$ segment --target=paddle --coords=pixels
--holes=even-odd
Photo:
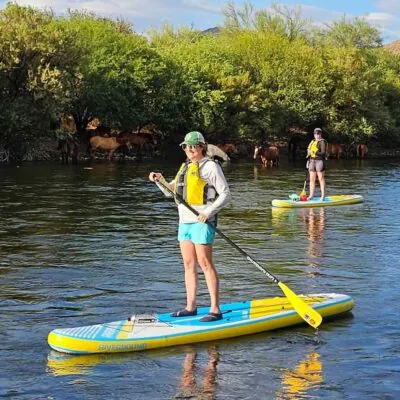
[[[300,200],[305,200],[303,199],[308,197],[307,196],[305,189],[307,184],[308,176],[308,168],[306,171],[306,178],[304,182],[303,189],[300,194],[299,196]]]
[[[274,283],[278,284],[278,285],[293,306],[297,313],[310,325],[316,329],[322,322],[322,316],[315,310],[301,299],[290,289],[276,277],[261,266],[256,261],[215,226],[208,221],[205,222],[211,227],[232,246],[237,250],[250,262],[270,279]],[[198,217],[199,212],[189,205],[179,194],[175,193],[167,186],[158,180],[158,183],[180,203],[182,204]]]

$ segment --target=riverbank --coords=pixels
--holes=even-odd
[[[119,160],[142,161],[148,159],[161,159],[166,160],[181,159],[181,152],[178,145],[174,144],[159,142],[150,156],[146,153],[138,157],[135,149],[130,151],[117,149],[113,157],[115,161]],[[22,162],[49,161],[61,161],[61,152],[57,149],[58,145],[57,141],[51,140],[46,140],[28,150]],[[379,144],[370,144],[368,147],[368,153],[366,158],[372,158],[376,159],[383,158],[396,158],[400,157],[400,148],[390,148],[384,147]],[[254,145],[250,144],[238,146],[239,152],[230,157],[234,160],[250,160],[253,156]],[[86,163],[90,161],[87,151],[87,145],[80,144],[78,154],[78,163]],[[97,150],[92,155],[93,160],[107,160],[109,152]],[[284,142],[279,146],[281,159],[287,159],[288,155],[287,146]],[[4,150],[0,151],[0,165],[8,164],[8,159]],[[340,157],[347,159],[355,158],[355,151],[346,151],[344,156]],[[299,151],[296,159],[300,159],[306,156]],[[69,155],[69,163],[72,163],[72,159]]]

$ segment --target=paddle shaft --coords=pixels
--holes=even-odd
[[[215,225],[208,221],[205,222],[232,246],[237,250],[250,262],[262,272],[274,283],[279,283],[280,281],[274,275],[269,272],[264,268],[248,254],[241,248],[229,238],[218,228]],[[174,192],[168,187],[160,183],[166,190],[176,198],[178,202],[182,204],[198,217],[200,213],[186,202],[182,197],[182,196]]]
[[[305,189],[307,184],[307,181],[309,176],[309,172],[307,166],[306,169],[306,178],[304,182],[302,193],[305,193]]]

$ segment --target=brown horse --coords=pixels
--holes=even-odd
[[[230,156],[234,155],[238,153],[238,150],[235,144],[231,143],[228,143],[224,144],[218,144],[217,146],[223,151]]]
[[[79,142],[75,135],[71,136],[65,137],[58,140],[58,144],[57,149],[60,153],[61,159],[61,164],[68,165],[69,161],[69,157],[71,157],[73,165],[78,163]]]
[[[364,158],[368,153],[368,148],[366,144],[358,144],[356,148],[356,153],[357,157],[362,158]]]
[[[333,157],[338,159],[345,154],[345,146],[342,144],[336,144],[328,143],[326,148],[326,152],[327,158],[331,158]]]
[[[230,157],[219,147],[217,145],[209,144],[211,143],[207,144],[207,155],[209,158],[216,159],[220,161],[230,161]]]
[[[129,149],[130,147],[129,135],[121,135],[117,137],[110,137],[94,136],[90,138],[89,153],[91,157],[92,150],[100,149],[104,150],[109,151],[108,158],[111,162],[114,152],[121,146],[127,146]]]
[[[255,159],[260,156],[262,165],[265,167],[269,165],[272,167],[273,165],[278,166],[279,164],[279,148],[276,146],[270,146],[266,145],[268,146],[255,146],[254,155],[254,159]]]
[[[154,155],[155,147],[157,143],[155,136],[149,133],[124,133],[123,134],[127,139],[132,147],[136,148],[136,153],[137,159],[141,159],[144,152],[146,156],[152,157]]]
[[[60,152],[61,160],[61,164],[63,164],[68,165],[71,148],[69,140],[64,138],[65,139],[59,139],[58,142],[57,150]]]

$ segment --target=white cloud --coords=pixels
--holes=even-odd
[[[393,21],[391,22],[396,21],[397,18],[394,15],[386,13],[369,13],[365,15],[365,19],[369,21],[389,21],[387,22]]]
[[[121,17],[131,22],[137,30],[145,30],[151,26],[155,27],[159,26],[165,21],[175,26],[189,25],[192,24],[199,29],[205,29],[216,25],[221,22],[222,18],[221,10],[226,1],[222,0],[152,0],[44,0],[15,0],[19,5],[28,5],[40,8],[51,8],[57,13],[65,13],[68,9],[75,10],[86,10],[102,16],[107,16],[112,18]]]
[[[190,8],[197,9],[200,11],[209,12],[220,14],[222,10],[226,5],[226,3],[225,2],[221,2],[210,0],[183,0],[182,4],[187,4]],[[220,4],[215,4],[218,3]]]
[[[385,3],[388,12],[374,12],[358,15],[346,14],[342,12],[334,11],[315,6],[301,5],[302,13],[303,17],[309,18],[318,26],[322,26],[326,23],[339,20],[344,16],[348,19],[358,17],[362,17],[375,26],[380,30],[384,42],[389,42],[400,38],[400,33],[399,29],[400,23],[400,18],[393,13],[389,12],[391,8],[393,12],[396,8],[400,10],[400,0],[383,0],[378,3]]]
[[[398,0],[379,0],[375,2],[377,7],[378,8],[388,12],[392,14],[395,14],[400,13],[400,1]]]

